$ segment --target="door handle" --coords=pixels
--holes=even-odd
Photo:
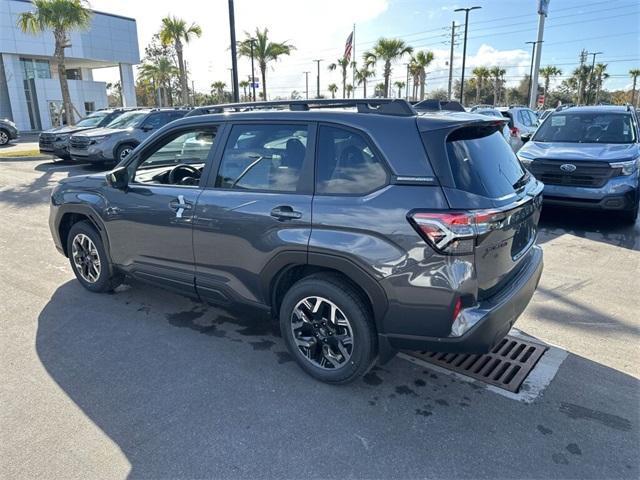
[[[288,219],[299,219],[302,217],[302,213],[298,211],[293,210],[292,206],[279,206],[272,209],[270,215],[281,220]]]
[[[169,202],[169,207],[174,210],[176,210],[176,218],[182,218],[182,214],[183,214],[185,210],[190,210],[193,208],[193,204],[185,201],[183,195],[178,195],[178,200],[173,200]]]

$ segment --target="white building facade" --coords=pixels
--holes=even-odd
[[[45,130],[59,124],[62,98],[56,64],[53,55],[55,43],[52,32],[48,31],[35,35],[23,33],[17,25],[19,14],[34,8],[29,0],[0,0],[0,118],[12,119],[21,131],[36,131]],[[136,106],[135,86],[132,66],[140,62],[136,23],[134,19],[95,11],[88,30],[70,33],[71,47],[65,50],[67,76],[72,103],[80,116],[108,106],[106,82],[93,81],[93,70],[98,68],[119,67],[123,106]]]

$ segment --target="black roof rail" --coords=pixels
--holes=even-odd
[[[292,111],[308,111],[314,109],[355,107],[359,113],[370,113],[397,116],[413,116],[417,113],[407,101],[402,99],[310,99],[308,100],[292,100],[233,103],[212,105],[197,107],[190,111],[187,116],[214,113],[222,113],[226,111],[234,111],[238,112],[260,110],[285,109]]]
[[[556,107],[555,111],[557,112],[576,106],[573,104],[563,104],[565,105],[560,105],[557,107]]]

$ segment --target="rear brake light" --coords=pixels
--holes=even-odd
[[[408,218],[413,227],[421,236],[427,242],[438,251],[445,254],[456,255],[473,253],[477,236],[500,226],[500,221],[506,217],[504,211],[490,210],[479,210],[481,211],[440,213],[430,212],[416,212],[409,214]]]
[[[511,136],[514,137],[519,137],[519,129],[516,127],[511,127],[510,130]]]

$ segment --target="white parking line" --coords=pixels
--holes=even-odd
[[[400,352],[397,356],[412,363],[439,373],[445,375],[451,376],[459,380],[477,384],[493,392],[508,398],[514,400],[526,403],[531,403],[542,394],[549,385],[557,373],[561,365],[568,355],[567,351],[561,347],[542,342],[538,339],[531,337],[516,329],[512,329],[508,334],[530,341],[545,345],[549,348],[542,356],[521,386],[518,393],[513,393],[495,386],[491,385],[456,372],[451,371],[407,354]]]

